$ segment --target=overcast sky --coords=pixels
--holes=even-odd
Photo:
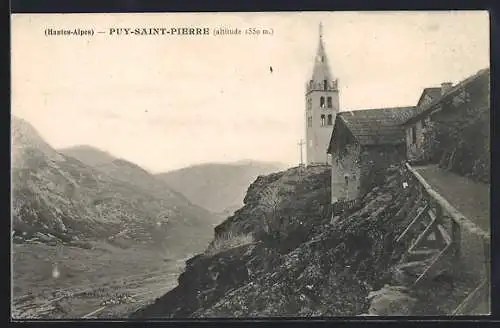
[[[304,136],[304,87],[311,74],[318,41],[318,24],[322,20],[325,45],[333,75],[339,79],[341,109],[350,110],[416,104],[422,89],[448,81],[455,83],[489,65],[489,24],[487,12],[433,12],[253,13],[168,14],[14,15],[12,19],[12,113],[29,121],[52,146],[59,148],[82,144],[91,145],[136,163],[153,172],[165,171],[198,163],[235,161],[245,159],[276,161],[293,164],[299,161],[298,140]],[[111,27],[171,27],[192,25],[211,28],[226,27],[243,29],[250,27],[273,28],[273,36],[206,36],[202,37],[170,36],[114,37],[99,33],[91,37],[44,36],[44,28],[92,28],[104,31]]]

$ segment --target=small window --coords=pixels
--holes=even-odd
[[[323,108],[325,107],[325,99],[322,95],[320,98],[320,107]]]
[[[321,56],[321,61],[323,64],[324,60],[324,56]]]
[[[325,115],[323,115],[325,114],[321,115],[321,126],[325,126]]]
[[[307,121],[308,127],[312,127],[312,117],[308,117]]]
[[[330,113],[328,116],[327,123],[328,125],[332,125],[333,124],[332,120],[332,116]]]
[[[416,126],[412,126],[411,128],[412,140],[412,144],[415,144],[416,142],[417,137],[416,132]]]
[[[328,108],[332,108],[333,107],[332,104],[332,97],[327,97],[327,106]]]
[[[427,125],[426,119],[422,119],[421,124],[424,129]]]
[[[349,182],[349,178],[346,174],[345,179],[345,185],[348,186]]]
[[[323,82],[323,88],[326,92],[328,86],[328,82],[329,81],[325,80]]]

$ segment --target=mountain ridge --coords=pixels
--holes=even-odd
[[[126,247],[138,243],[158,247],[165,247],[178,250],[185,248],[202,249],[211,236],[211,227],[215,218],[212,213],[193,205],[183,196],[173,191],[166,185],[135,164],[122,160],[112,161],[110,166],[116,170],[104,170],[87,165],[79,160],[56,151],[49,145],[29,123],[13,116],[12,121],[12,160],[13,230],[17,241],[22,242],[36,236],[43,240],[48,236],[52,238],[51,242],[72,241],[76,239],[108,240]],[[193,236],[193,244],[183,245],[181,236]],[[127,175],[135,178],[129,180]]]
[[[278,171],[284,167],[284,164],[271,162],[262,162],[251,160],[236,161],[238,162],[196,164],[183,168],[162,173],[157,173],[154,175],[182,194],[194,204],[202,207],[214,213],[219,213],[222,217],[243,206],[243,200],[247,189],[250,184],[261,175],[267,174]]]

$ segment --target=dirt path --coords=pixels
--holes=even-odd
[[[101,306],[95,310],[81,317],[83,319],[107,318],[120,317],[124,317],[120,314],[128,315],[146,304],[150,300],[152,300],[166,293],[171,289],[175,287],[175,284],[170,284],[162,287],[152,286],[151,290],[131,295],[133,301],[127,303],[113,304]],[[135,310],[131,310],[132,307]]]
[[[466,217],[475,223],[486,232],[490,233],[490,185],[475,182],[470,179],[439,168],[437,165],[415,166],[414,168],[431,186],[434,189],[459,211]]]

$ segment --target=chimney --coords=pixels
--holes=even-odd
[[[451,82],[445,82],[441,83],[441,95],[444,95],[447,91],[451,89],[453,85]]]

